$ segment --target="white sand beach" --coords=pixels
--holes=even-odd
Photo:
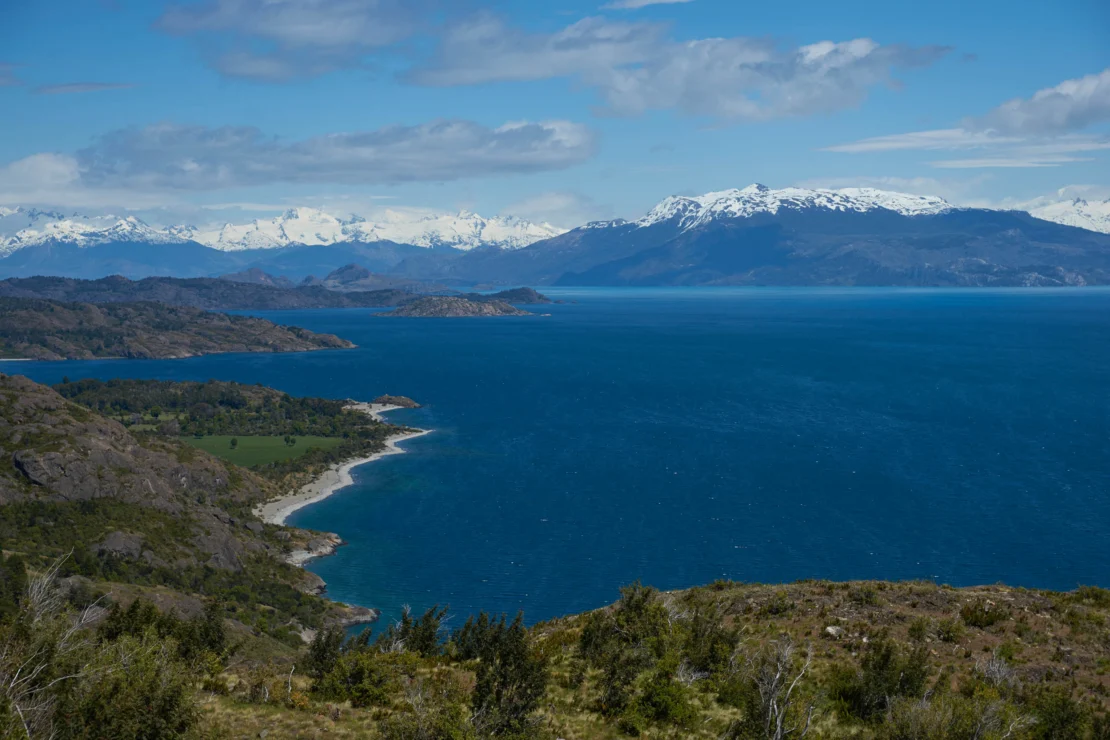
[[[403,453],[403,449],[398,446],[401,442],[428,434],[432,430],[418,430],[390,436],[385,442],[386,449],[367,457],[351,460],[332,466],[317,478],[297,491],[270,501],[255,508],[254,513],[265,522],[282,526],[290,514],[306,506],[324,500],[339,490],[353,483],[351,472],[353,468],[391,455]],[[355,403],[347,407],[368,414],[379,420],[383,420],[381,414],[401,407],[381,404]]]

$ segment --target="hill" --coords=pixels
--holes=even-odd
[[[71,551],[64,572],[100,582],[167,588],[163,601],[189,603],[179,596],[189,594],[236,602],[229,592],[240,586],[250,594],[228,613],[248,625],[265,612],[286,615],[262,630],[288,641],[291,619],[319,627],[324,618],[348,618],[351,611],[308,596],[304,591],[320,589],[320,580],[282,562],[292,542],[307,540],[309,533],[290,530],[294,536],[262,524],[249,513],[254,505],[284,491],[289,467],[255,472],[238,468],[185,444],[178,436],[185,420],[176,420],[167,395],[202,403],[227,424],[266,404],[280,410],[284,393],[226,383],[182,385],[129,380],[112,386],[89,380],[50,389],[19,376],[0,375],[0,482],[0,532],[6,552],[17,551],[35,568]],[[374,448],[392,428],[353,413],[350,422],[365,425],[364,447]],[[342,413],[342,404],[312,403],[315,415],[333,419]],[[161,424],[143,424],[143,416],[155,401],[165,404]],[[312,471],[329,457],[301,461],[295,470]],[[91,409],[100,408],[115,419]]]
[[[330,334],[319,334],[296,327],[279,326],[264,319],[207,312],[195,308],[169,306],[157,303],[113,303],[109,304],[69,303],[36,299],[0,298],[0,357],[48,360],[106,358],[181,358],[207,354],[235,352],[291,352],[352,348],[354,344]]]

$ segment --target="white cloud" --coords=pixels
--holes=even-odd
[[[682,4],[694,1],[692,0],[615,0],[602,6],[603,9],[614,9],[619,10],[634,9],[638,9],[650,6],[670,4]]]
[[[16,77],[15,73],[16,65],[0,63],[0,87],[15,86],[20,85],[21,81]]]
[[[974,132],[959,128],[922,131],[869,138],[850,143],[826,147],[823,151],[847,153],[860,153],[883,152],[903,150],[941,150],[968,149],[1006,144],[1018,143],[1022,139],[1015,137],[1001,137],[989,132]]]
[[[1044,168],[1089,161],[1093,158],[1079,155],[1110,149],[1110,136],[1078,133],[1081,129],[1110,119],[1110,69],[1102,73],[1064,82],[1036,93],[1028,99],[1016,99],[1000,105],[983,117],[970,119],[960,128],[929,130],[869,138],[828,147],[822,151],[859,154],[898,151],[974,151],[977,155],[932,161],[931,166],[948,169],[999,168]]]
[[[0,167],[0,204],[108,209],[159,207],[175,199],[164,194],[122,189],[90,187],[82,183],[80,165],[75,156],[53,153],[42,153],[29,156]]]
[[[1110,119],[1110,68],[1099,73],[1065,81],[1053,87],[1039,90],[1031,97],[1014,99],[1002,104],[984,116],[967,122],[968,128],[1018,135],[1048,135],[1080,130]]]
[[[78,83],[65,83],[40,86],[32,90],[36,94],[50,95],[59,94],[68,94],[105,91],[134,88],[135,84],[128,83],[114,83],[80,82]]]
[[[948,47],[910,47],[880,44],[866,37],[842,42],[825,41],[788,49],[767,38],[711,38],[678,43],[665,37],[665,28],[659,24],[615,22],[590,17],[551,34],[528,34],[489,15],[448,28],[433,60],[410,71],[405,78],[418,84],[444,86],[568,77],[598,92],[610,114],[635,115],[651,110],[676,109],[691,114],[734,120],[764,120],[834,111],[859,104],[873,86],[891,84],[894,69],[929,65],[948,52]]]
[[[1063,164],[1092,161],[1092,158],[1087,158],[1068,156],[1055,156],[1047,157],[1023,156],[1019,152],[1017,156],[1005,156],[943,160],[934,161],[929,164],[934,167],[947,169],[1018,168],[1038,168],[1057,167]]]
[[[892,84],[893,69],[927,65],[948,51],[940,47],[914,48],[881,45],[867,38],[835,43],[828,41],[785,50],[766,40],[743,38],[699,40],[677,45],[637,67],[611,68],[595,78],[611,111],[627,116],[652,110],[677,109],[686,113],[742,121],[760,121],[833,112],[860,104],[874,86]]]
[[[420,85],[439,86],[471,85],[491,82],[535,80],[574,76],[646,61],[653,56],[664,41],[665,27],[657,24],[613,22],[600,18],[586,18],[552,34],[529,34],[508,25],[499,18],[486,14],[450,27],[442,39],[433,60],[408,72],[404,78]]]
[[[208,48],[216,50],[209,62],[225,75],[265,81],[279,81],[317,76],[336,69],[358,66],[366,54],[400,42],[417,32],[426,21],[427,2],[423,0],[207,0],[206,2],[170,5],[156,23],[157,27],[173,35],[198,37]]]
[[[559,191],[543,193],[525,198],[510,205],[502,210],[502,215],[519,217],[537,223],[549,223],[560,228],[571,229],[591,221],[612,218],[612,208],[599,204],[593,198],[574,192]]]
[[[12,163],[0,169],[0,192],[25,191],[36,194],[34,201],[62,202],[40,196],[54,189],[72,196],[79,190],[101,190],[114,198],[122,192],[145,196],[173,191],[206,191],[286,183],[323,183],[341,185],[388,184],[421,181],[441,181],[562,169],[581,162],[593,156],[597,139],[588,127],[565,121],[513,122],[491,129],[469,121],[443,120],[416,126],[393,126],[376,130],[325,135],[298,141],[276,140],[251,127],[211,128],[165,124],[114,131],[99,138],[93,145],[74,154],[37,154]]]

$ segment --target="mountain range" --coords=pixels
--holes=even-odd
[[[133,216],[91,216],[80,214],[66,215],[60,211],[19,208],[0,208],[0,256],[31,246],[54,243],[90,246],[129,241],[162,244],[196,243],[221,251],[243,251],[351,243],[391,242],[421,247],[447,247],[462,250],[484,247],[515,249],[563,232],[547,223],[537,224],[513,217],[486,218],[467,211],[451,214],[414,215],[400,211],[385,211],[380,219],[373,221],[354,215],[342,220],[316,208],[290,208],[273,219],[257,219],[241,224],[226,223],[218,227],[202,227],[184,224],[156,228]]]
[[[357,217],[340,219],[317,210],[297,207],[273,219],[206,230],[191,226],[153,227],[136,218],[86,217],[23,209],[0,209],[0,277],[50,274],[90,279],[118,273],[134,279],[154,275],[197,277],[258,270],[297,281],[351,264],[400,280],[436,281],[441,284],[678,285],[1077,285],[1110,283],[1110,234],[1110,204],[1075,200],[1039,208],[1033,213],[956,207],[939,198],[863,188],[832,189],[776,188],[754,185],[692,197],[669,196],[640,219],[593,222],[567,232],[513,218],[486,219],[470,213],[412,218],[396,213],[376,223]]]

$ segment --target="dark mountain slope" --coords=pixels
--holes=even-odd
[[[559,285],[702,285],[706,284],[809,285],[1023,286],[1103,284],[1110,282],[1110,236],[1041,221],[1019,212],[957,211],[928,216],[902,216],[895,213],[841,213],[816,210],[715,221],[689,230],[662,244],[576,272],[571,271],[557,279]]]

